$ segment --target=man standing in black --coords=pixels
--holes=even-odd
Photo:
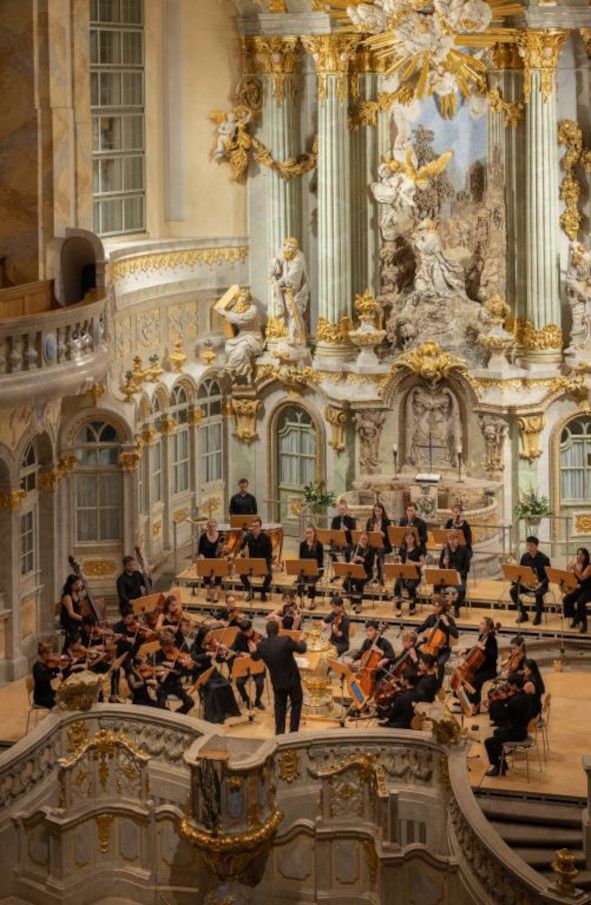
[[[272,579],[272,547],[270,538],[262,529],[262,520],[257,516],[252,520],[250,531],[247,535],[243,553],[246,557],[256,559],[265,559],[267,566],[267,571],[263,581],[261,593],[261,601],[267,601],[267,595]],[[247,593],[245,599],[248,601],[252,599],[254,592],[248,575],[242,574],[240,576],[243,586]]]
[[[406,506],[406,516],[401,518],[398,526],[415,528],[419,536],[419,545],[423,556],[426,552],[427,536],[427,527],[426,522],[417,515],[417,508],[415,504],[411,502]]]
[[[123,563],[124,570],[117,579],[117,590],[119,601],[119,606],[122,613],[127,610],[132,608],[132,601],[146,595],[146,590],[143,576],[137,569],[137,563],[133,556],[124,556]]]
[[[439,568],[452,570],[458,572],[462,583],[458,585],[451,586],[457,594],[454,604],[454,618],[460,618],[460,608],[465,602],[467,580],[470,564],[470,558],[469,553],[465,545],[459,546],[459,537],[456,533],[448,535],[448,542],[442,549],[439,560]],[[438,594],[444,592],[444,585],[435,585],[434,590]]]
[[[532,625],[540,625],[542,616],[544,596],[548,589],[548,578],[545,570],[550,564],[549,558],[539,551],[539,539],[533,535],[526,538],[527,552],[521,557],[520,564],[532,568],[537,578],[536,587],[526,586],[514,581],[510,590],[510,595],[519,612],[517,623],[528,622],[528,616],[519,595],[533,595],[535,599],[535,617]]]
[[[233,495],[230,500],[229,509],[230,515],[256,515],[258,511],[256,498],[248,490],[249,483],[247,479],[243,478],[239,480],[239,492]]]
[[[290,636],[278,637],[279,625],[276,620],[269,620],[266,625],[267,637],[261,641],[252,656],[253,661],[262,659],[269,671],[274,693],[275,725],[275,733],[279,735],[285,733],[287,704],[288,698],[291,704],[290,732],[297,732],[299,728],[303,698],[300,674],[294,658],[294,653],[304,654],[307,648],[305,641],[294,642]]]
[[[485,776],[495,776],[502,775],[507,771],[506,761],[501,767],[501,756],[503,743],[507,741],[524,741],[527,737],[527,727],[532,714],[531,697],[523,689],[523,677],[518,674],[513,674],[508,677],[509,693],[505,700],[501,702],[495,702],[495,721],[499,723],[492,736],[486,739],[484,743],[491,766]]]

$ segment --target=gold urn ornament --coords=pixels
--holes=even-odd
[[[174,372],[180,373],[187,358],[186,354],[184,352],[184,347],[183,340],[180,338],[175,341],[172,351],[169,354],[169,358]]]

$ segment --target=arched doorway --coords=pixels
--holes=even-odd
[[[274,457],[275,467],[273,471],[276,478],[277,498],[277,517],[288,529],[297,530],[297,519],[293,513],[292,501],[304,500],[304,486],[320,478],[319,440],[317,427],[311,414],[301,406],[293,404],[283,407],[278,413],[274,422]]]

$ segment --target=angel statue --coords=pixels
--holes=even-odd
[[[287,335],[287,345],[294,347],[306,346],[306,325],[305,320],[309,297],[309,282],[305,258],[299,247],[298,239],[290,237],[283,240],[282,251],[271,261],[270,276],[272,295],[272,307],[269,313],[269,320],[275,325],[275,335]]]
[[[246,107],[240,105],[226,112],[217,110],[211,113],[210,118],[217,124],[215,141],[211,153],[211,157],[218,162],[228,161],[232,174],[232,178],[236,181],[241,181],[245,177],[248,166],[248,153],[252,144],[252,139],[248,131],[248,125],[252,118],[252,111]]]
[[[566,353],[587,352],[591,351],[591,251],[586,250],[582,242],[576,241],[571,244],[570,250],[569,263],[565,276],[565,292],[571,308],[572,321],[570,346]]]
[[[383,207],[380,219],[380,228],[385,241],[391,241],[410,224],[404,221],[414,219],[419,214],[415,202],[415,189],[423,189],[443,172],[453,155],[453,151],[448,151],[420,167],[414,149],[408,145],[403,148],[396,148],[393,157],[384,157],[378,171],[379,181],[371,186],[374,197]]]
[[[247,380],[252,376],[254,359],[263,352],[264,340],[258,310],[248,289],[232,286],[228,291],[214,306],[214,310],[218,311],[227,321],[232,331],[236,330],[235,335],[226,340],[225,347],[226,360],[225,369],[232,376]]]

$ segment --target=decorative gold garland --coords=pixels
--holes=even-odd
[[[564,174],[560,187],[560,198],[565,202],[565,210],[561,213],[559,221],[561,228],[571,240],[575,240],[581,227],[582,216],[578,208],[579,199],[582,193],[582,185],[575,173],[577,165],[581,165],[587,174],[591,174],[591,150],[583,147],[583,141],[582,130],[575,120],[562,120],[558,126],[558,144],[567,148],[561,160],[561,168]]]
[[[521,102],[512,102],[504,100],[498,87],[489,90],[486,96],[489,103],[490,109],[494,112],[503,114],[505,118],[505,126],[516,127],[523,117],[525,104]]]

